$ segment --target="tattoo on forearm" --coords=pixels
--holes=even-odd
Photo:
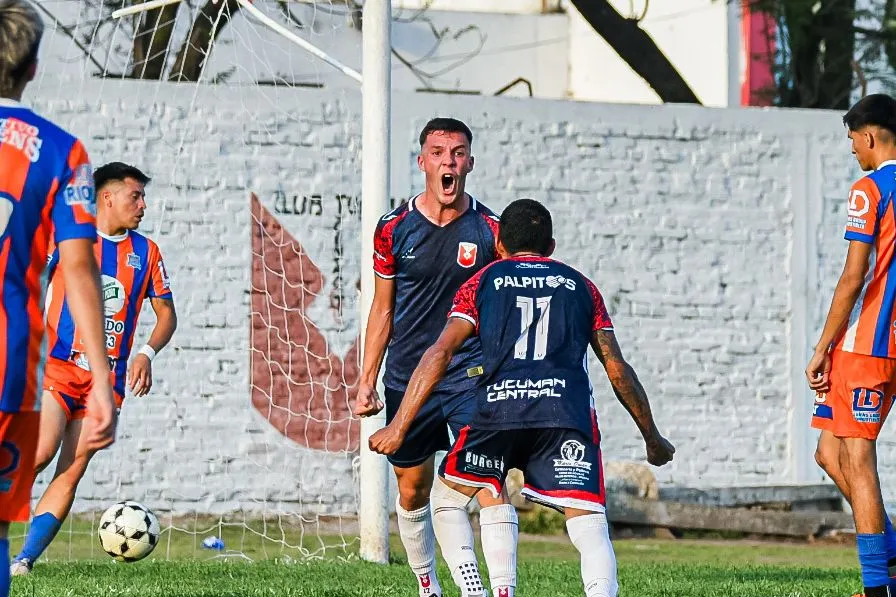
[[[642,433],[649,431],[652,426],[652,414],[646,393],[635,372],[625,360],[613,333],[603,330],[595,332],[596,351],[607,372],[617,398],[631,415]]]

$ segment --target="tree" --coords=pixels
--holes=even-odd
[[[218,2],[207,0],[192,20],[192,25],[176,56],[168,77],[172,81],[198,81],[217,36],[241,7],[237,0],[223,0]],[[163,76],[169,53],[169,47],[177,16],[182,3],[176,3],[145,12],[141,18],[134,40],[131,67],[127,76],[142,79],[159,79]]]
[[[166,78],[172,81],[198,81],[206,64],[216,39],[240,8],[238,0],[185,0],[141,13],[139,17],[111,18],[114,11],[135,4],[140,4],[143,0],[81,0],[81,13],[78,25],[68,26],[43,4],[37,2],[37,7],[53,20],[60,31],[71,38],[94,65],[100,69],[99,76],[158,80]],[[170,48],[180,13],[187,13],[189,28],[172,63]],[[129,44],[125,46],[119,41],[123,33]],[[105,52],[99,59],[94,53]]]
[[[120,19],[111,18],[114,12],[126,6],[140,4],[146,0],[78,0],[79,5],[77,25],[68,25],[44,4],[36,4],[55,24],[59,31],[71,38],[97,70],[96,75],[106,77],[178,81],[197,81],[202,77],[219,36],[243,6],[236,0],[185,0]],[[437,27],[427,15],[429,3],[418,9],[396,9],[392,19],[397,23],[420,22],[431,34],[430,46],[420,58],[413,59],[393,49],[393,55],[418,78],[425,88],[431,89],[437,78],[461,66],[481,51],[486,38],[475,24],[471,24],[456,30],[449,27]],[[361,31],[362,0],[326,0],[326,4],[298,3],[287,0],[276,0],[277,16],[284,26],[312,34],[323,19],[345,23],[357,33]],[[432,71],[425,68],[444,41],[456,42],[462,39],[472,42],[475,47],[462,52],[447,64],[440,63]],[[235,65],[229,71],[204,76],[208,80],[221,81],[234,71]]]
[[[775,87],[768,90],[776,105],[791,107],[847,109],[856,93],[864,94],[870,84],[891,91],[896,81],[896,29],[894,0],[748,0],[750,9],[770,16],[777,25],[775,54],[761,58],[769,61],[775,73]]]

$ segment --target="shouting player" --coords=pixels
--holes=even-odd
[[[137,168],[118,162],[99,167],[94,174],[97,199],[98,240],[95,259],[100,264],[105,313],[105,343],[116,402],[120,408],[127,384],[135,397],[147,394],[152,386],[152,359],[170,340],[176,328],[176,316],[167,274],[157,244],[136,231],[146,210],[144,187],[151,180]],[[71,291],[65,263],[58,263],[59,253],[54,251],[50,259],[50,283],[47,313],[48,351],[40,419],[41,433],[37,451],[37,471],[44,469],[59,451],[54,477],[38,503],[22,550],[12,565],[12,575],[26,575],[55,536],[72,505],[77,487],[96,451],[85,447],[82,421],[89,412],[87,401],[93,379],[84,356],[83,330],[73,322],[69,308]],[[157,322],[147,342],[127,367],[142,302],[149,298]]]
[[[0,293],[0,445],[0,597],[9,595],[9,547],[7,537],[9,522],[27,520],[34,475],[34,462],[39,433],[38,390],[43,329],[42,276],[51,239],[59,246],[59,259],[65,268],[65,283],[69,286],[71,314],[83,331],[83,350],[94,369],[94,384],[89,400],[90,412],[85,431],[85,449],[101,449],[114,441],[116,415],[105,354],[99,276],[92,248],[96,239],[94,187],[89,159],[79,140],[18,103],[26,86],[35,76],[38,48],[44,28],[40,17],[30,3],[24,0],[0,0],[0,275],[3,284]]]
[[[565,512],[569,536],[581,555],[581,570],[587,597],[614,597],[618,592],[615,557],[608,533],[598,428],[587,371],[583,365],[589,343],[605,368],[615,393],[633,418],[645,440],[649,463],[660,466],[672,460],[674,448],[656,429],[644,388],[620,351],[602,297],[593,283],[573,268],[549,258],[554,248],[551,217],[546,207],[528,198],[512,202],[502,213],[498,250],[503,259],[486,267],[461,287],[451,308],[448,322],[436,343],[425,352],[408,385],[402,405],[390,424],[369,438],[371,450],[390,455],[402,449],[418,411],[429,403],[432,392],[448,369],[452,358],[473,336],[480,336],[485,367],[476,391],[476,413],[469,426],[463,428],[441,466],[431,499],[435,529],[466,525],[466,507],[479,488],[487,488],[496,496],[502,491],[509,468],[522,469],[526,482],[522,493],[530,499]],[[439,534],[439,545],[449,567],[473,547],[471,542],[442,542],[451,533]]]
[[[418,167],[425,173],[425,191],[381,218],[375,234],[375,292],[366,331],[362,372],[354,414],[370,416],[383,408],[375,387],[387,345],[388,355],[384,377],[386,417],[390,422],[401,404],[410,376],[425,349],[437,339],[442,319],[460,285],[496,257],[497,216],[464,191],[466,179],[475,164],[471,154],[472,132],[463,122],[449,118],[435,118],[425,125],[419,137]],[[412,422],[403,448],[388,456],[397,477],[399,496],[396,509],[400,537],[408,555],[408,563],[417,577],[420,596],[436,597],[442,594],[435,570],[435,541],[429,504],[436,452],[450,447],[448,427],[456,434],[471,419],[473,402],[470,398],[482,360],[478,340],[472,339],[460,347],[432,401]],[[482,544],[494,594],[513,597],[516,569],[517,516],[505,493],[497,498],[480,493]],[[463,597],[484,595],[475,554],[470,551],[450,572]],[[471,525],[453,530],[471,541],[473,535]]]
[[[896,595],[896,533],[884,509],[877,469],[876,441],[896,396],[896,291],[895,282],[896,218],[893,207],[896,196],[896,100],[886,95],[876,94],[862,98],[842,117],[852,144],[852,151],[861,169],[870,173],[852,186],[848,202],[845,238],[849,242],[845,265],[836,287],[824,327],[806,371],[810,389],[817,393],[811,425],[821,430],[816,452],[816,460],[838,487],[852,507],[865,597],[882,597]]]

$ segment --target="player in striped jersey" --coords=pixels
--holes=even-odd
[[[861,168],[871,172],[852,186],[848,202],[845,238],[849,243],[845,266],[836,288],[824,328],[806,372],[810,388],[816,392],[812,426],[821,430],[815,458],[851,504],[855,522],[858,551],[866,597],[896,596],[896,533],[885,512],[876,465],[876,441],[896,396],[896,248],[896,99],[877,93],[863,98],[852,107],[843,118],[852,142],[852,150]]]
[[[90,397],[91,411],[85,427],[85,447],[96,450],[113,442],[116,417],[104,351],[98,269],[91,250],[96,239],[94,190],[90,163],[82,144],[74,137],[19,103],[26,86],[35,77],[38,48],[43,30],[43,23],[31,4],[23,0],[0,0],[0,279],[0,481],[0,597],[6,597],[9,591],[7,530],[10,522],[27,520],[34,475],[34,462],[39,430],[37,395],[40,375],[38,371],[44,330],[42,303],[42,279],[51,237],[58,245],[71,295],[71,312],[84,334],[84,350],[97,378]]]
[[[170,340],[176,328],[176,316],[167,274],[159,249],[154,242],[136,231],[146,208],[144,188],[150,179],[137,168],[116,161],[98,168],[94,176],[98,200],[96,259],[100,265],[105,313],[106,348],[116,402],[121,407],[127,384],[135,396],[144,396],[152,386],[151,360]],[[37,470],[42,470],[60,452],[54,477],[38,503],[24,546],[12,566],[13,575],[25,575],[55,536],[72,505],[77,487],[95,451],[82,449],[82,419],[88,411],[86,401],[91,385],[90,368],[85,360],[82,330],[72,319],[69,307],[69,288],[64,265],[58,267],[58,251],[50,256],[50,285],[47,303],[48,351],[41,418],[41,435],[37,451]],[[147,343],[128,365],[139,313],[147,297],[156,315],[156,324]]]

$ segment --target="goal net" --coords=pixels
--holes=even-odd
[[[163,531],[154,557],[202,557],[279,558],[357,557],[359,422],[349,414],[359,375],[360,185],[361,89],[351,73],[361,67],[360,5],[354,1],[190,0],[158,2],[148,11],[127,0],[42,0],[39,7],[47,23],[38,78],[26,92],[26,102],[84,140],[94,165],[124,160],[153,177],[147,188],[148,208],[141,230],[160,245],[172,283],[179,324],[174,340],[153,362],[154,387],[146,398],[126,397],[115,446],[95,457],[79,489],[73,513],[48,553],[48,559],[102,556],[95,534],[99,513],[118,500],[136,500],[158,514]],[[155,318],[148,304],[141,316],[134,349],[147,340]],[[52,479],[53,465],[37,479],[35,499]],[[310,42],[325,59],[299,46]]]

